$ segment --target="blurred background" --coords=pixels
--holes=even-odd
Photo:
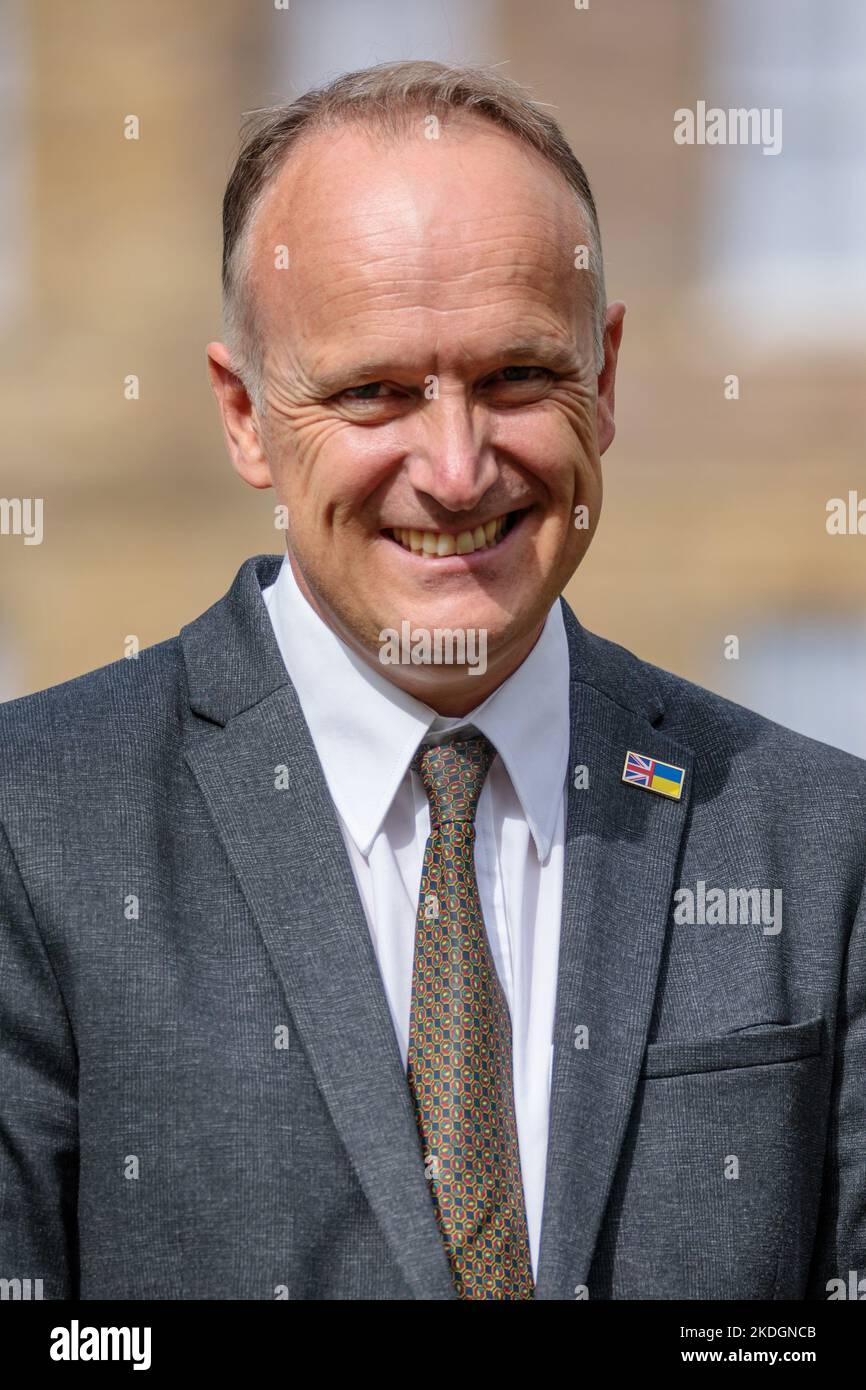
[[[588,171],[599,206],[609,295],[628,304],[617,392],[618,438],[605,458],[606,500],[599,533],[567,596],[584,624],[658,663],[809,734],[866,756],[866,533],[827,534],[829,499],[866,499],[866,177],[866,4],[847,0],[588,0],[326,0],[87,0],[87,4],[7,2],[0,7],[0,499],[44,498],[43,543],[29,546],[8,520],[0,537],[0,699],[31,692],[121,657],[129,635],[145,646],[168,637],[224,593],[244,557],[282,548],[269,493],[253,493],[232,473],[205,373],[205,343],[220,334],[220,204],[242,112],[287,98],[348,68],[406,56],[495,63],[551,106]],[[719,108],[783,108],[783,150],[773,157],[754,146],[676,145],[673,113],[702,101]],[[137,117],[139,139],[125,139],[129,116]],[[128,399],[128,377],[138,377],[138,399]]]

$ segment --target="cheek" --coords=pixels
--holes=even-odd
[[[598,476],[598,457],[591,432],[574,427],[580,422],[570,413],[556,407],[549,407],[542,411],[508,419],[496,433],[494,443],[506,457],[510,457],[542,484],[553,510],[568,507],[596,489]]]
[[[279,493],[296,517],[302,517],[305,528],[328,525],[335,514],[344,513],[355,514],[379,484],[382,472],[381,454],[372,450],[370,440],[346,422],[329,418],[309,418],[293,421],[282,420],[268,439],[269,458],[276,475]]]

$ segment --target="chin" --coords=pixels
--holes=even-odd
[[[411,630],[485,632],[488,652],[492,655],[500,648],[529,631],[540,619],[541,606],[526,599],[515,600],[513,594],[500,600],[480,594],[467,597],[444,600],[436,595],[411,598],[389,605],[387,617],[382,617],[375,629],[375,641],[383,630],[401,631],[401,624],[408,622]]]

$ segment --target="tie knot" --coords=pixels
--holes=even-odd
[[[440,824],[446,821],[474,821],[478,800],[491,764],[497,752],[486,736],[479,735],[471,738],[422,747],[417,752],[411,766],[420,776],[429,801],[432,822]]]

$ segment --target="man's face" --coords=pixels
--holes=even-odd
[[[486,629],[489,658],[533,645],[548,610],[581,559],[596,525],[601,501],[596,372],[588,276],[573,263],[589,234],[571,190],[543,160],[485,122],[471,119],[442,126],[440,139],[426,139],[420,115],[417,133],[386,141],[351,125],[317,137],[295,152],[267,196],[250,232],[258,330],[264,351],[266,412],[258,432],[270,480],[288,511],[288,546],[308,595],[325,618],[357,647],[374,656],[386,627]],[[575,507],[588,508],[589,527],[575,526]],[[280,245],[288,248],[288,268],[277,269]]]

